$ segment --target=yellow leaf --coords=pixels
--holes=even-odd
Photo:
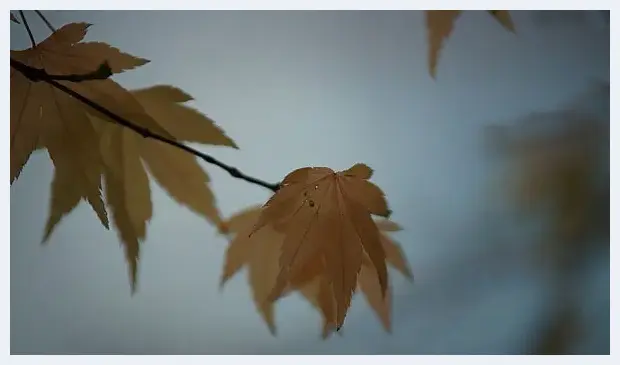
[[[102,135],[101,142],[101,150],[106,162],[105,174],[107,203],[111,206],[113,221],[128,252],[127,258],[130,265],[132,287],[135,288],[138,257],[138,245],[146,238],[146,225],[152,215],[152,207],[147,169],[155,180],[175,201],[188,207],[220,228],[224,226],[215,203],[215,198],[208,185],[210,180],[193,155],[157,140],[145,138],[128,129],[114,124],[98,121],[97,125]],[[188,108],[176,102],[192,98],[180,89],[169,86],[155,86],[155,87],[131,92],[133,96],[150,116],[150,130],[163,130],[177,140],[183,140],[186,135],[185,127],[189,127],[195,134],[194,142],[199,139],[204,143],[234,145],[212,121],[197,112],[188,124],[184,124],[183,115],[177,112]]]
[[[356,177],[362,179],[369,179],[373,176],[373,171],[370,167],[366,165],[361,163],[357,163],[350,168],[344,171],[343,170],[343,175],[347,176]]]
[[[161,127],[179,140],[215,145],[227,146],[237,148],[236,144],[216,125],[214,121],[191,107],[179,104],[193,99],[180,89],[166,85],[160,85],[149,88],[136,90],[132,92],[135,97],[150,115],[154,117]]]
[[[436,75],[436,69],[440,51],[442,47],[444,40],[448,38],[453,29],[454,23],[460,14],[462,10],[432,11],[428,10],[425,14],[426,18],[426,25],[428,33],[428,37],[429,47],[428,51],[429,63],[429,72],[434,79]]]
[[[63,217],[74,209],[79,203],[83,196],[88,193],[75,184],[76,176],[85,175],[89,172],[92,177],[99,179],[102,172],[101,165],[97,164],[86,166],[86,170],[81,170],[80,167],[57,163],[51,187],[51,196],[50,211],[43,240],[44,243],[48,240],[53,230]],[[91,201],[92,197],[87,197],[87,200],[94,209],[100,220],[104,225],[106,229],[109,228],[108,216],[101,196],[99,194],[96,201]]]
[[[402,230],[402,227],[396,223],[388,219],[380,219],[375,221],[376,224],[380,231],[391,232],[398,231]]]
[[[221,225],[225,227],[225,231],[221,233],[238,233],[242,230],[246,229],[254,225],[260,215],[260,211],[261,205],[254,205],[256,206],[251,206],[235,214]]]
[[[247,264],[250,285],[257,308],[273,333],[275,333],[275,325],[273,321],[273,305],[275,300],[271,296],[270,289],[275,286],[280,267],[278,261],[279,254],[284,243],[284,235],[268,226],[255,233],[250,235],[262,212],[261,206],[253,206],[236,213],[223,223],[235,236],[231,241],[226,253],[222,277],[222,285],[243,267]],[[326,273],[326,262],[323,256],[316,256],[306,263],[303,269],[292,275],[286,287],[277,299],[297,290],[323,315],[323,338],[327,338],[329,334],[337,328],[335,297],[329,277]],[[375,270],[367,254],[360,269],[364,272],[363,285],[358,276],[357,283],[384,324],[389,323],[390,311],[390,292],[383,296]],[[411,275],[401,248],[385,234],[381,232],[381,242],[387,254],[386,260],[405,275]],[[395,223],[386,219],[376,221],[379,228],[383,227],[388,232],[400,227]]]
[[[44,82],[32,82],[17,70],[11,68],[11,166],[10,178],[11,184],[17,178],[33,151],[39,148],[46,148],[55,168],[55,175],[52,187],[52,201],[44,239],[48,238],[59,221],[75,207],[81,199],[87,200],[96,212],[104,227],[108,227],[107,215],[101,196],[102,157],[99,148],[99,136],[87,113],[98,113],[76,99]],[[94,71],[104,62],[108,62],[114,73],[145,64],[146,60],[127,55],[103,43],[81,43],[90,24],[84,23],[70,23],[57,30],[34,48],[18,51],[11,51],[11,58],[32,67],[43,69],[51,75],[85,74]],[[148,121],[148,117],[129,93],[113,81],[109,79],[79,82],[57,81],[62,85],[133,121]]]
[[[119,125],[108,125],[106,129],[101,131],[101,149],[105,163],[104,173],[106,193],[106,201],[111,210],[112,220],[117,229],[125,250],[126,258],[129,264],[129,273],[132,292],[136,291],[140,243],[146,236],[146,224],[152,216],[152,204],[150,194],[150,187],[148,177],[140,159],[140,152],[134,140],[139,137]]]
[[[244,240],[259,242],[256,236],[265,230],[271,233],[276,232],[283,237],[279,243],[280,251],[277,276],[266,301],[274,302],[284,294],[303,286],[316,278],[324,278],[335,301],[334,327],[341,328],[357,283],[357,276],[361,268],[363,253],[367,254],[384,295],[387,288],[388,277],[386,265],[386,257],[381,236],[371,214],[385,215],[390,214],[384,194],[378,187],[366,180],[373,172],[364,164],[358,164],[338,174],[328,168],[303,168],[293,171],[284,178],[279,189],[260,210],[258,217],[246,210],[239,215],[230,219],[232,223],[255,221],[254,226]],[[224,277],[228,276],[243,264],[230,264],[231,259],[241,262],[244,255],[238,254],[232,255],[232,247],[226,260]],[[230,231],[229,224],[225,222],[223,226]]]
[[[225,282],[233,276],[240,270],[242,266],[249,262],[249,257],[251,257],[248,253],[252,247],[249,233],[251,228],[260,214],[260,206],[253,206],[235,214],[222,224],[227,227],[227,233],[237,233],[236,238],[232,240],[229,245],[225,256],[224,267],[221,280],[221,285],[225,284]]]
[[[537,213],[538,209],[550,213],[549,239],[545,243],[544,248],[559,258],[566,257],[585,242],[591,242],[588,238],[592,235],[609,234],[608,226],[600,224],[608,220],[609,185],[607,164],[600,161],[604,158],[608,158],[609,126],[606,122],[588,114],[581,114],[573,110],[562,110],[554,112],[535,113],[528,116],[517,125],[509,127],[504,133],[510,137],[510,148],[505,149],[515,165],[513,179],[509,185],[510,192],[518,207],[524,209],[526,213]]]
[[[363,265],[360,272],[358,279],[359,288],[365,296],[367,301],[371,307],[379,317],[383,326],[387,332],[391,332],[391,308],[392,294],[389,287],[385,297],[381,293],[382,289],[373,269],[372,265]]]
[[[215,198],[208,186],[210,179],[206,173],[197,162],[194,156],[175,147],[153,140],[140,140],[136,143],[141,144],[141,155],[151,174],[161,187],[165,189],[171,197],[179,203],[187,206],[193,211],[201,215],[218,226],[220,222],[220,215],[215,205]]]
[[[273,302],[267,299],[275,283],[279,271],[278,258],[278,253],[281,247],[283,236],[276,231],[268,227],[255,234],[250,236],[251,229],[260,213],[260,208],[256,207],[241,212],[228,220],[236,235],[227,249],[221,283],[222,285],[241,269],[243,265],[248,265],[248,278],[252,291],[255,304],[259,312],[268,326],[271,333],[275,336],[276,330],[274,316]]]
[[[436,78],[436,70],[440,52],[444,42],[451,34],[454,28],[454,24],[459,16],[463,12],[460,10],[430,10],[425,12],[427,32],[428,32],[428,48],[429,72],[432,78]],[[504,10],[489,10],[488,13],[496,19],[503,27],[514,33],[514,26],[508,11]]]
[[[356,283],[357,275],[360,270],[363,250],[367,252],[375,267],[384,292],[387,288],[387,271],[385,261],[385,254],[380,241],[378,230],[370,214],[389,215],[384,195],[380,189],[364,179],[347,175],[346,172],[336,173],[328,168],[304,168],[293,171],[283,181],[280,188],[265,205],[253,233],[268,224],[283,232],[285,236],[280,258],[280,272],[270,299],[275,300],[281,295],[291,277],[296,275],[317,256],[324,257],[326,269],[325,274],[332,285],[336,302],[337,323],[338,327],[342,326]]]
[[[386,261],[403,275],[409,279],[413,279],[413,275],[406,260],[404,253],[399,245],[392,239],[388,235],[382,234],[381,237],[381,242],[386,255]],[[380,225],[379,229],[383,228]]]
[[[378,279],[371,261],[368,255],[364,254],[362,265],[358,278],[358,284],[359,290],[363,293],[371,307],[379,317],[386,331],[391,332],[391,289],[389,288],[384,296]],[[312,281],[296,283],[300,291],[321,313],[324,320],[323,337],[326,338],[330,332],[335,329],[335,318],[334,305],[324,299],[318,298],[319,290],[325,290],[329,289],[329,284],[321,277],[315,277]],[[400,227],[395,223],[386,219],[376,221],[377,225],[382,232],[381,235],[381,241],[386,252],[386,259],[389,264],[394,267],[404,275],[409,278],[413,277],[400,246],[395,242],[386,234],[391,228]],[[326,288],[320,288],[322,284]]]
[[[335,303],[333,293],[327,280],[321,275],[310,282],[299,288],[300,293],[312,304],[312,306],[320,312],[323,318],[322,338],[325,339],[337,328],[336,321]]]
[[[496,19],[503,27],[512,32],[515,32],[514,25],[510,16],[509,11],[505,10],[488,10],[488,13]]]
[[[133,91],[134,96],[141,98],[143,97],[147,100],[158,101],[162,101],[168,103],[181,103],[190,101],[194,100],[193,97],[188,94],[182,90],[173,86],[167,85],[155,85],[150,87],[141,89],[137,89]]]

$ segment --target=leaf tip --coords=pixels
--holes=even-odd
[[[273,323],[269,323],[268,326],[270,334],[274,337],[277,337],[277,330],[274,324]]]
[[[137,62],[139,63],[139,66],[144,65],[145,65],[151,62],[151,60],[143,58],[137,58]]]
[[[220,293],[223,292],[225,285],[227,282],[230,276],[223,274],[220,278],[218,289]]]
[[[44,234],[41,241],[41,245],[45,246],[47,245],[49,241],[48,241],[51,235],[51,230],[48,229]]]
[[[430,76],[433,81],[436,81],[437,77],[436,78],[437,68],[437,61],[433,59],[429,61],[428,70]]]

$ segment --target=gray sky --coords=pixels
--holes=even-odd
[[[513,353],[523,351],[548,312],[547,289],[538,271],[525,269],[514,249],[529,232],[492,229],[487,188],[489,167],[481,152],[481,128],[489,123],[508,122],[532,112],[554,109],[583,92],[594,80],[609,80],[609,31],[593,13],[575,17],[558,15],[541,25],[532,12],[513,12],[517,35],[504,31],[492,18],[481,12],[465,12],[441,54],[436,82],[428,75],[426,36],[422,12],[179,12],[47,12],[48,19],[57,27],[72,20],[94,23],[86,39],[102,41],[153,62],[116,78],[129,89],[171,83],[195,97],[194,106],[215,119],[240,147],[239,151],[213,147],[200,148],[254,176],[275,182],[295,168],[315,165],[343,169],[361,160],[375,169],[374,181],[384,189],[394,212],[392,218],[406,228],[394,236],[402,244],[417,280],[412,285],[397,274],[391,276],[395,290],[392,335],[384,334],[379,322],[362,298],[355,298],[342,335],[320,341],[320,316],[296,295],[279,302],[276,313],[279,337],[272,337],[254,309],[244,271],[229,282],[222,293],[217,289],[227,242],[204,220],[171,200],[160,188],[153,188],[154,213],[141,256],[138,293],[131,298],[122,250],[114,231],[105,231],[88,205],[82,204],[59,225],[46,248],[40,245],[47,213],[52,168],[45,153],[35,154],[11,190],[11,351],[15,353],[288,354],[307,353]],[[579,344],[575,351],[609,352],[609,260],[603,256],[583,272],[584,314],[591,325],[590,340]],[[224,216],[269,198],[268,190],[234,179],[215,167],[204,165],[213,180],[212,186]],[[11,48],[28,48],[28,39],[22,27],[11,24]],[[31,12],[29,20],[39,41],[47,36],[46,27]],[[481,261],[477,258],[491,251],[499,256]]]

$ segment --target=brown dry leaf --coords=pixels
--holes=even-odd
[[[179,88],[167,85],[157,85],[148,88],[131,91],[134,96],[144,108],[159,124],[159,126],[177,139],[187,142],[191,142],[230,147],[237,149],[238,147],[233,140],[228,137],[223,130],[216,125],[214,121],[192,107],[181,104],[195,99]]]
[[[323,319],[322,333],[321,335],[323,339],[328,338],[331,333],[336,329],[336,313],[335,308],[336,304],[334,298],[330,285],[324,276],[319,276],[297,289],[311,304],[314,308],[320,312]]]
[[[564,125],[551,134],[525,138],[515,150],[518,167],[516,171],[517,202],[529,211],[548,209],[551,215],[550,237],[544,249],[562,259],[569,259],[579,252],[581,243],[589,242],[586,238],[608,233],[608,227],[600,222],[609,220],[608,213],[609,192],[608,177],[602,177],[601,150],[609,141],[608,129],[601,121],[585,116],[573,115],[569,113],[555,115],[551,113],[530,117],[536,120],[563,118]]]
[[[488,10],[488,13],[496,19],[503,27],[511,32],[515,33],[515,28],[511,18],[510,15],[509,11],[505,10]]]
[[[260,206],[256,206],[247,209],[230,218],[227,222],[228,232],[236,235],[231,241],[226,253],[221,281],[221,287],[244,266],[248,265],[248,279],[253,295],[253,299],[260,314],[268,326],[271,333],[275,336],[276,330],[274,316],[273,302],[268,299],[275,282],[279,271],[278,254],[281,248],[284,236],[280,233],[268,227],[250,236],[253,226],[258,219],[261,212]]]
[[[434,79],[436,75],[436,69],[440,51],[443,44],[444,40],[448,38],[453,29],[454,23],[460,14],[461,10],[452,10],[442,11],[426,11],[426,25],[428,33],[429,48],[428,50],[429,72]]]
[[[195,156],[179,149],[156,140],[144,138],[130,130],[118,125],[99,121],[95,121],[101,136],[101,151],[104,158],[104,171],[107,202],[111,210],[113,221],[118,230],[125,249],[130,268],[130,275],[133,291],[136,284],[140,242],[146,238],[146,226],[152,215],[152,207],[149,181],[145,166],[158,184],[177,202],[188,207],[193,211],[219,227],[221,223],[220,215],[215,203],[215,198],[209,187],[210,178],[198,163]],[[133,91],[132,94],[157,125],[146,127],[152,130],[164,130],[178,140],[188,140],[207,144],[228,146],[237,148],[233,141],[207,117],[180,103],[191,100],[191,97],[181,90],[171,86],[160,85],[149,88]]]
[[[385,296],[381,296],[381,286],[376,276],[373,272],[374,267],[368,261],[362,268],[359,274],[358,283],[359,288],[365,296],[367,301],[371,307],[379,317],[384,328],[387,332],[391,332],[391,315],[392,297],[391,288],[388,287],[388,290]]]
[[[413,279],[413,275],[409,266],[406,260],[406,257],[399,244],[386,234],[385,233],[397,231],[402,229],[398,224],[388,219],[379,219],[374,221],[378,228],[382,233],[380,237],[383,249],[384,249],[386,257],[386,261],[403,275],[409,279]]]
[[[103,163],[99,147],[99,137],[87,114],[97,112],[65,93],[44,82],[32,82],[17,70],[11,68],[11,157],[10,178],[11,184],[17,178],[33,151],[39,148],[46,148],[55,168],[55,173],[52,185],[50,212],[44,235],[45,242],[63,216],[69,213],[83,199],[90,203],[104,226],[108,227],[107,213],[101,195],[101,178]],[[95,70],[106,61],[114,74],[143,65],[149,61],[123,53],[105,43],[93,42],[80,42],[84,37],[89,26],[87,23],[70,23],[54,32],[34,48],[18,51],[11,50],[11,58],[32,67],[43,69],[48,73],[57,75],[86,74]],[[79,82],[57,81],[61,84],[126,118],[138,124],[149,124],[149,117],[130,93],[111,79]]]
[[[425,12],[426,20],[426,25],[428,33],[428,41],[429,47],[428,51],[429,67],[429,72],[431,77],[435,78],[439,54],[445,40],[449,37],[453,30],[455,22],[462,12],[462,10],[430,10]],[[488,13],[494,17],[503,27],[514,33],[514,27],[508,11],[504,10],[489,10]]]
[[[365,253],[362,262],[362,267],[358,276],[358,288],[364,295],[368,303],[378,316],[385,330],[391,333],[391,301],[392,293],[389,287],[384,297],[382,289],[369,256]],[[323,317],[323,338],[327,337],[336,327],[334,310],[335,306],[330,299],[323,296],[329,291],[329,283],[322,277],[316,277],[306,284],[301,283],[297,288],[321,313]],[[381,219],[374,221],[381,232],[381,241],[386,254],[386,261],[410,280],[414,278],[407,263],[405,255],[399,245],[388,236],[386,232],[401,230],[398,224],[387,219]]]
[[[338,329],[342,326],[357,282],[357,276],[361,268],[363,251],[367,253],[372,261],[379,279],[383,295],[387,289],[388,275],[385,260],[385,253],[381,244],[379,232],[370,214],[387,217],[390,213],[384,194],[380,188],[348,170],[337,173],[326,167],[306,167],[291,172],[283,180],[279,189],[264,206],[253,232],[257,232],[268,225],[285,235],[280,258],[280,271],[269,299],[275,300],[283,293],[291,279],[305,271],[308,264],[315,262],[321,257],[325,264],[325,276],[332,287],[336,305],[336,321]]]
[[[10,13],[10,20],[15,23],[20,24],[20,23],[16,18],[13,13]]]
[[[279,272],[279,254],[284,242],[284,235],[267,226],[251,236],[249,234],[261,215],[261,207],[255,206],[238,212],[223,224],[228,228],[228,233],[234,234],[226,253],[221,283],[222,285],[239,271],[247,265],[250,284],[257,309],[269,327],[272,334],[275,334],[274,311],[274,300],[270,298],[271,290],[275,285]],[[282,296],[297,290],[323,315],[323,338],[327,338],[330,333],[337,328],[335,299],[325,272],[325,261],[319,256],[318,261],[312,262],[300,273],[291,279]],[[373,309],[379,316],[386,330],[390,331],[390,308],[391,294],[389,288],[384,298],[374,267],[366,255],[361,268],[358,284]],[[412,278],[411,272],[402,251],[397,243],[387,236],[387,232],[401,229],[396,223],[386,219],[380,219],[375,222],[381,231],[381,242],[386,253],[386,261],[406,276]]]

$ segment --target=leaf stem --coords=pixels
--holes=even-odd
[[[58,80],[77,82],[88,80],[93,80],[92,75],[97,73],[97,71],[82,75],[72,75],[59,76],[47,74],[44,70],[33,68],[11,58],[11,66],[28,78],[34,82],[42,81],[47,83],[59,90],[77,99],[86,105],[110,118],[112,123],[116,123],[133,131],[145,138],[151,138],[183,150],[201,159],[206,162],[217,166],[228,172],[231,176],[266,188],[274,192],[278,190],[279,184],[269,183],[245,174],[235,167],[227,165],[211,156],[179,142],[173,139],[158,135],[145,128],[138,125],[120,116],[99,104],[64,85],[58,82]],[[107,64],[103,63],[100,69]],[[72,78],[68,79],[67,76]]]
[[[19,13],[23,23],[27,31],[28,35],[30,39],[32,48],[35,48],[36,46],[36,42],[33,35],[23,11],[19,9]]]

